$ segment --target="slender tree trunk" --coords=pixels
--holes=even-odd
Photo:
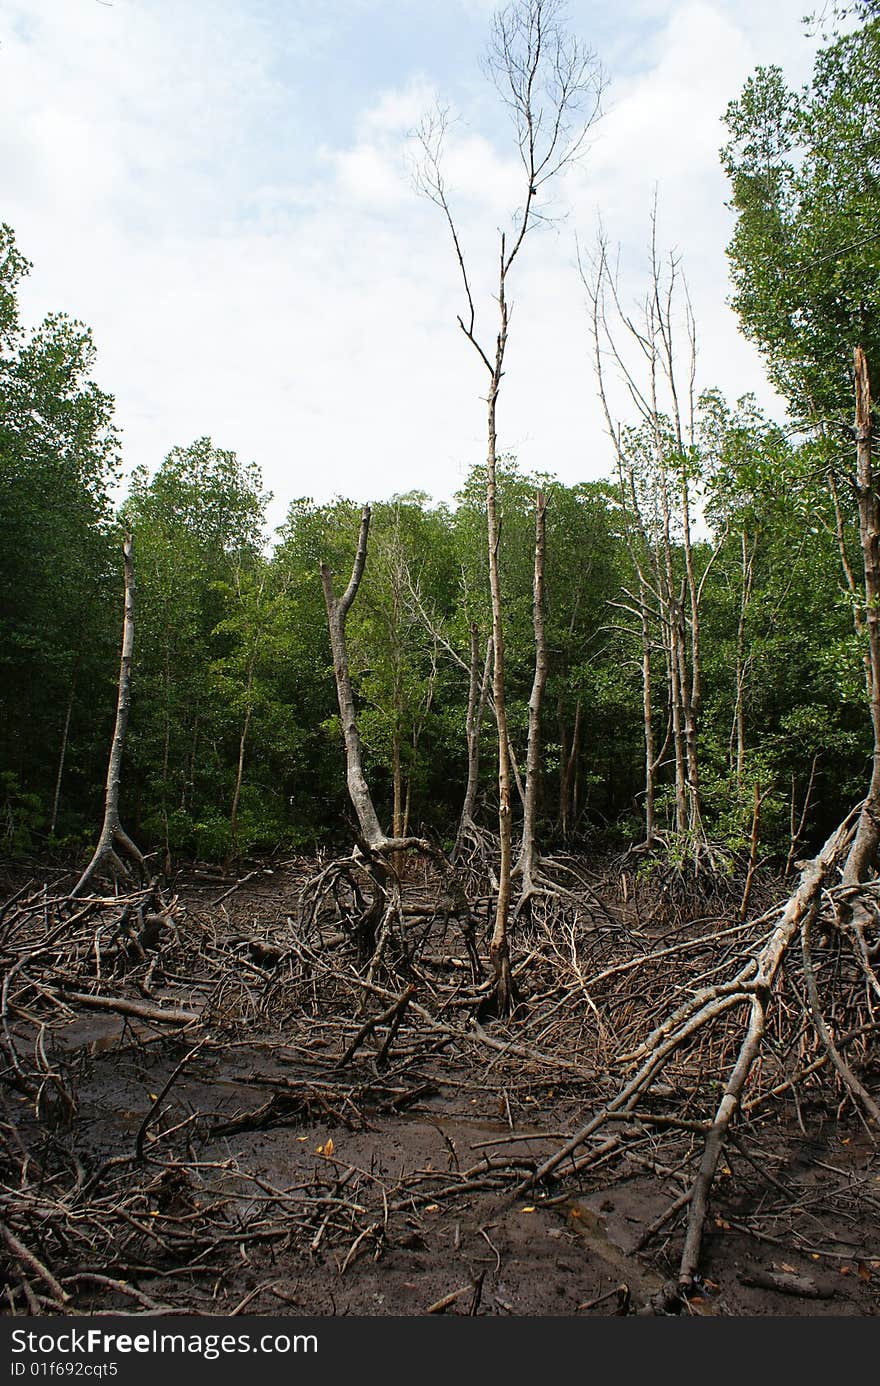
[[[802,837],[811,801],[819,756],[817,752],[812,759],[810,774],[799,819],[796,814],[796,781],[793,773],[792,778],[792,788],[790,818],[790,846],[783,874],[786,878],[791,872],[794,864],[797,848]]]
[[[874,485],[872,466],[872,428],[869,368],[863,349],[856,346],[854,356],[856,408],[857,470],[856,486],[858,498],[861,542],[864,566],[866,622],[869,646],[869,698],[874,742],[871,780],[861,813],[855,839],[844,870],[844,884],[851,885],[862,883],[875,862],[880,835],[880,505]]]
[[[752,586],[754,554],[748,556],[746,534],[744,529],[741,533],[742,577],[740,608],[737,629],[736,649],[734,722],[731,737],[732,767],[735,771],[738,799],[742,797],[745,752],[745,720],[744,713],[745,691],[745,627]]]
[[[488,399],[487,506],[487,528],[494,656],[493,683],[494,708],[498,734],[498,767],[500,855],[495,919],[490,942],[490,956],[495,982],[495,998],[500,1014],[508,1013],[514,1002],[514,987],[510,963],[508,936],[508,921],[511,891],[512,845],[511,771],[505,689],[505,654],[502,598],[499,567],[499,532],[496,471],[497,457],[496,412],[506,341],[508,312],[505,294],[505,241],[502,234],[499,291],[501,322],[497,340],[495,363]]]
[[[243,779],[243,773],[247,740],[252,716],[252,701],[253,679],[256,650],[254,650],[248,668],[246,691],[245,715],[240,738],[237,765],[236,779],[230,813],[230,856],[236,855],[238,848],[238,816]]]
[[[644,582],[640,575],[639,589],[641,626],[644,742],[645,752],[645,844],[648,849],[653,847],[656,836],[655,795],[655,775],[656,771],[653,721],[652,672],[651,659],[651,638],[647,610],[647,595]]]
[[[56,776],[49,833],[50,837],[55,835],[60,799],[63,772],[69,736],[69,731],[75,694],[76,680],[75,673],[72,678],[67,702]]]
[[[700,633],[699,593],[694,570],[690,523],[690,501],[686,462],[684,458],[683,443],[678,443],[682,451],[682,460],[680,476],[680,487],[686,579],[690,610],[690,687],[684,682],[689,790],[689,826],[694,833],[702,828],[702,803],[700,786],[698,732],[702,693],[702,679]]]
[[[185,777],[181,795],[181,810],[185,811],[187,807],[187,788],[194,794],[196,766],[196,759],[198,746],[199,716],[198,704],[193,715],[192,739],[189,760],[189,769],[188,778]]]
[[[483,720],[488,700],[494,650],[492,638],[488,639],[481,679],[479,671],[479,628],[474,624],[471,629],[468,701],[466,719],[466,739],[468,755],[468,771],[466,789],[451,860],[456,861],[462,852],[467,832],[474,827],[474,818],[479,781],[480,741]]]
[[[702,818],[697,739],[697,725],[688,677],[688,660],[684,607],[679,603],[677,607],[678,627],[677,650],[684,745],[686,762],[687,826],[692,833],[697,833],[702,827]]]
[[[583,704],[580,697],[576,702],[571,738],[566,747],[567,738],[564,726],[560,719],[560,735],[561,741],[559,823],[563,838],[567,839],[572,826],[575,814],[574,793],[575,775],[580,749]]]
[[[535,512],[535,544],[533,594],[533,623],[535,647],[535,670],[529,705],[528,735],[522,840],[516,871],[521,874],[524,893],[532,889],[532,878],[537,865],[536,823],[540,774],[540,729],[542,702],[548,674],[548,654],[546,638],[544,603],[544,577],[546,553],[546,496],[539,490],[536,495]]]
[[[79,895],[105,861],[117,878],[130,874],[116,848],[129,857],[139,868],[143,867],[144,857],[122,828],[119,813],[121,769],[131,702],[131,678],[134,636],[134,593],[135,589],[132,535],[126,535],[123,546],[124,586],[124,611],[122,647],[118,688],[116,717],[106,779],[104,819],[100,836],[94,855],[71,893],[71,897]]]
[[[403,822],[403,792],[400,738],[399,732],[396,727],[392,736],[392,763],[393,805],[392,809],[393,833],[396,838],[404,835]]]
[[[364,840],[369,848],[380,848],[387,840],[378,819],[363,769],[362,751],[349,669],[345,627],[347,616],[357,594],[365,567],[371,511],[369,506],[363,507],[356,555],[349,583],[341,598],[335,598],[331,573],[326,564],[321,563],[320,570],[327,614],[331,649],[346,755],[348,790]]]
[[[685,833],[687,825],[687,776],[680,679],[679,632],[677,613],[673,597],[668,607],[668,630],[667,667],[675,769],[675,829],[677,834]]]
[[[164,846],[164,870],[170,872],[171,862],[168,811],[168,780],[170,760],[170,707],[171,671],[169,642],[166,633],[164,672],[164,722],[162,776],[162,807]]]

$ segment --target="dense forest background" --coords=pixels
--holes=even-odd
[[[552,474],[524,475],[513,456],[501,456],[498,474],[508,724],[517,780],[523,786],[535,668],[534,576],[536,492],[546,499],[545,621],[548,662],[537,773],[538,833],[543,844],[662,838],[674,850],[697,830],[726,857],[757,843],[760,857],[790,868],[863,795],[873,753],[865,690],[867,618],[854,481],[853,346],[878,363],[880,24],[869,5],[826,39],[809,89],[791,92],[778,69],[758,70],[727,114],[729,142],[722,154],[738,219],[730,250],[736,310],[791,412],[785,425],[714,390],[692,398],[689,310],[678,263],[656,250],[645,304],[621,306],[604,246],[582,261],[586,390],[592,351],[603,391],[620,378],[634,404],[629,417],[608,416],[618,464],[606,480],[566,487]],[[122,606],[121,538],[133,534],[137,588],[132,710],[121,799],[128,832],[163,863],[183,854],[218,860],[278,848],[311,850],[352,834],[319,563],[347,581],[358,536],[360,504],[295,500],[278,535],[265,533],[266,496],[258,470],[204,436],[173,449],[152,473],[136,471],[119,503],[122,454],[111,398],[96,382],[95,348],[88,327],[57,314],[31,330],[19,318],[17,287],[31,268],[8,225],[0,234],[0,838],[5,852],[84,851],[96,834],[114,714]],[[491,621],[485,531],[485,466],[478,462],[451,506],[415,491],[373,504],[367,572],[348,623],[349,653],[370,782],[380,815],[396,837],[427,824],[449,847],[457,836],[467,781],[475,692],[485,689],[476,815],[489,824],[497,814],[496,735],[486,672]]]

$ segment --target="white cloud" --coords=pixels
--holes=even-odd
[[[479,364],[454,324],[462,300],[457,268],[441,215],[411,190],[407,135],[438,91],[430,52],[350,115],[347,138],[317,138],[323,112],[305,67],[332,39],[330,19],[317,37],[307,10],[278,37],[269,8],[236,0],[178,5],[47,0],[37,15],[26,0],[0,0],[0,157],[6,189],[1,213],[36,266],[25,300],[31,315],[65,307],[94,326],[101,384],[116,392],[128,464],[157,465],[168,448],[203,433],[259,462],[276,499],[276,522],[294,495],[375,497],[417,485],[447,497],[484,452],[484,383]],[[727,309],[724,246],[731,226],[717,157],[723,108],[757,62],[779,60],[786,39],[798,46],[798,0],[785,0],[769,16],[757,0],[645,2],[628,17],[640,63],[612,86],[610,106],[583,167],[565,181],[573,209],[567,222],[529,237],[511,287],[515,308],[499,419],[502,445],[520,452],[523,462],[574,479],[605,473],[610,460],[594,395],[582,293],[574,265],[574,228],[588,240],[600,207],[610,238],[621,240],[630,294],[637,293],[654,187],[659,184],[662,240],[683,251],[701,331],[704,377],[735,394],[752,387],[769,399],[760,368]],[[459,122],[449,131],[448,179],[479,298],[481,328],[492,340],[498,229],[521,196],[521,173],[504,119],[495,128]]]

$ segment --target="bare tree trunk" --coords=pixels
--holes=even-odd
[[[392,813],[393,833],[396,838],[404,835],[403,820],[403,791],[401,758],[400,735],[396,726],[392,736],[392,788],[393,792]]]
[[[252,715],[252,697],[254,665],[256,654],[254,650],[248,669],[245,715],[239,745],[236,779],[230,813],[230,856],[237,855],[237,845],[238,814],[243,780],[243,772],[247,739]]]
[[[536,494],[535,511],[535,546],[533,592],[533,623],[535,646],[535,668],[532,690],[530,694],[524,808],[521,847],[515,871],[521,876],[523,892],[527,894],[532,888],[532,878],[537,865],[536,824],[540,770],[540,725],[543,697],[548,671],[548,655],[545,626],[544,599],[544,576],[546,553],[546,497],[540,489]]]
[[[509,326],[507,277],[527,235],[538,215],[533,204],[543,188],[581,155],[588,131],[599,111],[604,78],[594,57],[558,24],[560,6],[542,0],[514,0],[496,13],[487,67],[514,121],[523,182],[522,204],[516,215],[509,250],[505,234],[501,233],[497,296],[498,320],[494,360],[475,335],[476,311],[462,247],[449,206],[440,164],[447,117],[442,110],[418,132],[424,155],[418,178],[420,188],[445,214],[461,276],[468,309],[457,321],[488,373],[487,527],[494,652],[493,690],[499,743],[498,760],[500,859],[498,897],[489,953],[495,976],[494,1000],[500,1013],[508,1012],[515,998],[507,938],[512,858],[511,765],[504,687],[504,648],[498,550],[496,414]]]
[[[131,677],[134,635],[134,594],[135,590],[132,535],[126,535],[123,546],[124,584],[124,610],[123,633],[115,725],[106,778],[104,820],[97,847],[89,864],[71,892],[71,897],[80,894],[102,865],[108,864],[115,877],[127,877],[130,873],[117,848],[140,868],[144,865],[143,855],[121,827],[119,808],[121,769],[131,702]]]
[[[676,610],[673,603],[667,609],[668,640],[667,665],[675,770],[675,829],[677,834],[685,833],[687,824],[687,777],[680,680],[679,639],[679,630]]]
[[[745,717],[744,713],[746,661],[745,654],[745,627],[753,582],[754,551],[748,555],[746,534],[744,529],[741,533],[742,580],[736,644],[735,689],[734,719],[731,738],[731,767],[735,772],[738,798],[742,797],[745,750]]]
[[[561,747],[560,774],[559,823],[562,836],[567,839],[575,815],[574,794],[575,774],[580,748],[583,703],[580,697],[576,703],[571,738],[566,749],[565,730],[560,721],[560,741]]]
[[[655,777],[656,769],[653,726],[651,647],[651,638],[647,610],[647,596],[644,582],[640,577],[639,593],[641,616],[642,670],[644,738],[645,756],[645,846],[649,849],[653,847],[656,836],[655,798]]]
[[[356,554],[349,583],[341,598],[335,598],[331,573],[326,564],[321,562],[320,570],[327,614],[332,657],[346,754],[348,792],[366,845],[374,849],[383,846],[387,840],[378,819],[363,769],[362,751],[349,669],[345,627],[347,616],[357,594],[365,567],[371,511],[369,506],[363,507]]]
[[[493,675],[493,698],[498,737],[499,836],[500,850],[496,911],[489,952],[495,980],[495,996],[499,1012],[504,1015],[513,1007],[515,996],[508,942],[508,921],[511,892],[512,846],[511,773],[504,675],[504,637],[498,548],[499,544],[499,528],[497,511],[496,452],[496,409],[507,331],[507,307],[504,289],[505,250],[502,236],[499,300],[501,315],[501,328],[497,338],[496,361],[488,402],[487,511],[488,551],[494,652]]]
[[[810,774],[799,819],[796,815],[796,783],[794,773],[792,777],[792,790],[790,814],[790,845],[783,874],[786,878],[791,873],[794,863],[798,845],[802,837],[810,805],[819,757],[817,752],[812,759]]]
[[[479,628],[472,624],[471,631],[468,702],[466,720],[466,738],[468,754],[468,774],[465,794],[451,860],[456,861],[461,854],[467,832],[473,829],[479,780],[480,740],[483,719],[488,701],[494,649],[492,638],[488,640],[481,679],[479,672]]]
[[[870,666],[869,698],[874,741],[872,775],[861,813],[855,839],[844,870],[844,884],[851,885],[862,883],[875,862],[880,835],[880,503],[875,489],[872,468],[872,428],[869,367],[863,350],[859,345],[854,354],[856,409],[857,469],[856,485],[859,509],[860,533],[864,566],[866,623],[868,633]]]
[[[57,822],[63,773],[69,736],[69,730],[75,693],[76,681],[76,674],[74,673],[71,683],[66,709],[55,784],[49,833],[50,837],[54,835]]]
[[[164,837],[164,870],[170,872],[171,862],[168,808],[168,780],[170,760],[170,747],[171,731],[170,726],[171,676],[170,649],[169,645],[170,631],[166,630],[164,670],[164,722],[162,776],[162,810]]]

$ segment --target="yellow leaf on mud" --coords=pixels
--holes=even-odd
[[[534,1205],[530,1205],[522,1207],[520,1210],[521,1213],[526,1214],[534,1213],[536,1210]]]
[[[332,1156],[334,1149],[334,1141],[329,1137],[324,1146],[324,1153],[327,1157]]]
[[[296,1138],[300,1142],[305,1142],[309,1139],[308,1138],[307,1136],[300,1136]]]

